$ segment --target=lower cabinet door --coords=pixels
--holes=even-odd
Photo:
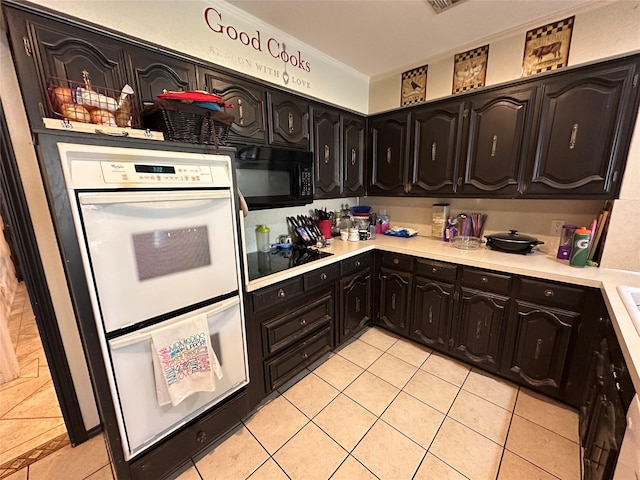
[[[565,370],[568,350],[573,326],[577,321],[578,313],[557,310],[517,301],[517,309],[510,323],[505,345],[505,351],[502,374],[512,378],[520,383],[524,383],[540,391],[555,396],[559,396],[563,385],[563,377]]]
[[[506,317],[508,297],[462,288],[461,293],[461,302],[460,311],[452,333],[452,344],[451,353],[470,362],[481,365],[489,370],[497,371],[499,349],[502,342],[501,338]]]
[[[339,343],[341,343],[352,336],[371,322],[371,277],[370,270],[368,269],[363,272],[341,281],[341,292],[342,296],[341,307]]]
[[[379,309],[376,323],[384,327],[397,332],[403,335],[407,335],[410,304],[410,296],[412,280],[412,274],[403,272],[399,272],[382,268],[380,269],[379,284],[380,289],[379,294]]]
[[[414,290],[414,303],[410,334],[411,338],[437,349],[448,350],[449,327],[452,315],[453,305],[453,285],[434,281],[418,277]]]

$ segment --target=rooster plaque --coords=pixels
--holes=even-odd
[[[487,45],[454,55],[454,73],[452,93],[464,92],[472,89],[481,87],[485,85],[487,63],[488,59],[489,45]]]

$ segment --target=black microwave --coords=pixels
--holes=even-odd
[[[313,202],[313,160],[311,152],[280,148],[258,146],[238,147],[235,165],[237,186],[244,197],[250,210],[304,205]]]

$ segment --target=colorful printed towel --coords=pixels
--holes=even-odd
[[[202,314],[187,319],[171,326],[159,329],[151,333],[152,341],[153,363],[158,403],[161,406],[171,403],[174,407],[195,392],[215,392],[216,385],[214,373],[218,380],[222,378],[222,371],[216,355],[211,346],[206,314]]]

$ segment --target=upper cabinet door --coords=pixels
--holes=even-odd
[[[410,112],[400,112],[394,114],[378,117],[370,121],[371,137],[371,159],[372,163],[368,194],[373,195],[386,195],[394,193],[403,194],[405,190],[407,173],[406,169],[408,158]]]
[[[635,102],[630,100],[637,94],[637,76],[635,63],[627,64],[594,71],[571,74],[545,82],[542,104],[540,128],[535,159],[527,194],[537,194],[603,196],[611,198],[618,192],[622,171],[628,150],[624,132],[633,121]]]
[[[315,192],[314,196],[317,198],[327,198],[340,196],[341,190],[341,169],[340,146],[340,116],[338,112],[318,109],[314,109],[313,120],[313,152],[315,167]]]
[[[140,49],[129,49],[127,53],[131,75],[132,86],[136,94],[139,108],[146,103],[153,103],[157,95],[167,91],[184,91],[196,89],[196,67],[192,63],[153,51]]]
[[[506,89],[471,98],[468,116],[468,135],[466,156],[458,180],[459,192],[465,195],[500,196],[519,195],[522,191],[524,166],[531,147],[531,133],[537,88],[530,85]]]
[[[310,124],[309,103],[302,99],[293,96],[278,92],[268,92],[267,94],[269,109],[269,143],[273,145],[300,148],[308,150],[310,146]]]
[[[414,133],[413,146],[412,173],[410,179],[412,186],[411,193],[418,194],[422,193],[433,194],[454,194],[456,189],[456,170],[459,156],[464,106],[464,102],[459,99],[453,102],[424,108],[414,113],[412,125]]]
[[[3,6],[7,19],[9,35],[13,48],[14,59],[29,118],[34,123],[44,115],[54,117],[54,112],[49,108],[47,86],[52,76],[62,80],[58,83],[63,86],[68,81],[83,83],[87,74],[92,85],[120,91],[126,82],[125,54],[122,45],[113,40],[91,32]]]
[[[343,120],[343,196],[359,196],[364,194],[364,170],[366,150],[366,122],[364,118],[352,116],[344,115]]]
[[[266,89],[255,84],[244,82],[222,74],[208,70],[200,69],[200,86],[207,91],[219,95],[229,104],[233,105],[233,108],[226,109],[227,113],[231,113],[236,117],[230,128],[228,139],[228,143],[266,143]]]

